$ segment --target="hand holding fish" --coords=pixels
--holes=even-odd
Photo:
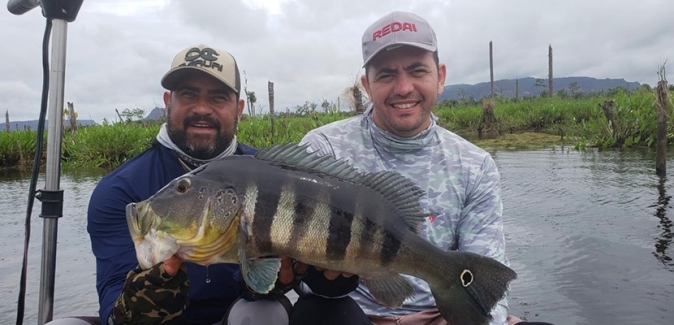
[[[181,259],[175,255],[145,270],[139,269],[131,270],[127,275],[123,291],[115,303],[111,315],[111,320],[116,324],[158,323],[162,321],[169,321],[180,316],[187,307],[187,296],[189,285],[186,271]],[[164,315],[158,319],[158,315]]]
[[[317,271],[321,271],[328,280],[334,280],[341,275],[346,278],[351,278],[354,274],[351,273],[325,269],[320,267],[314,266]],[[303,263],[297,260],[293,265],[295,275],[296,273],[301,275],[306,274],[311,266],[307,264]],[[283,269],[283,260],[281,268]],[[280,280],[282,275],[279,275]]]
[[[509,325],[514,325],[522,322],[523,320],[516,316],[510,315],[508,315],[506,320],[508,324]]]
[[[324,276],[328,279],[330,280],[334,280],[341,275],[346,278],[349,278],[354,275],[351,273],[338,271],[325,269],[320,267],[316,267],[314,268],[318,271],[323,271]]]
[[[165,260],[163,264],[164,270],[169,276],[174,277],[178,272],[182,265],[182,260],[178,257],[174,255],[173,256],[166,260]],[[183,271],[185,271],[184,267],[183,266]]]

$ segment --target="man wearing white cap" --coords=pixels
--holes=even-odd
[[[167,122],[162,126],[151,147],[125,163],[100,180],[91,197],[88,212],[88,226],[93,252],[96,258],[96,284],[99,300],[99,317],[81,317],[56,320],[49,325],[108,324],[195,324],[204,325],[223,324],[288,324],[290,303],[284,295],[299,280],[293,275],[291,260],[285,260],[276,287],[270,295],[262,296],[251,293],[241,279],[238,264],[218,264],[205,267],[191,263],[183,263],[175,256],[146,270],[140,269],[125,217],[126,204],[147,199],[175,178],[200,165],[225,156],[254,154],[256,150],[237,141],[236,132],[244,107],[244,101],[240,98],[241,84],[238,67],[234,57],[225,51],[202,44],[188,47],[177,54],[161,82],[166,91],[163,96],[167,111]]]
[[[467,251],[487,256],[507,265],[502,218],[502,203],[500,195],[500,175],[494,162],[488,153],[455,134],[437,125],[432,110],[444,88],[447,67],[439,62],[436,34],[426,20],[417,15],[406,12],[392,12],[379,19],[367,28],[362,37],[362,50],[365,72],[361,80],[372,104],[362,115],[340,121],[312,130],[301,141],[310,144],[311,150],[351,161],[360,171],[369,173],[394,170],[413,180],[426,194],[419,202],[430,216],[421,226],[420,235],[442,249]],[[331,301],[320,297],[326,286],[314,287],[310,280],[306,279],[302,288],[305,294],[295,306],[291,320],[298,314],[307,323],[317,323],[318,316],[327,320],[322,324],[448,324],[450,319],[466,323],[468,312],[481,318],[480,324],[502,325],[520,320],[514,317],[507,319],[508,307],[506,296],[485,316],[481,310],[457,308],[443,318],[427,283],[421,279],[403,275],[414,286],[415,296],[406,300],[400,308],[388,308],[378,303],[362,283],[346,297]],[[316,320],[309,317],[312,312],[317,316]]]

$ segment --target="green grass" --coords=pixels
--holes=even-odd
[[[70,167],[97,168],[114,168],[149,147],[159,130],[160,125],[145,126],[138,124],[125,124],[117,123],[81,128],[74,134],[66,133],[63,140],[62,155],[63,161]]]
[[[518,100],[494,99],[495,122],[488,126],[483,124],[482,107],[475,105],[451,105],[439,104],[434,110],[440,125],[459,134],[465,135],[478,145],[491,148],[527,148],[531,145],[544,146],[573,144],[578,149],[590,146],[606,148],[612,147],[651,146],[655,143],[657,106],[655,91],[642,89],[629,93],[620,90],[608,95],[572,99],[559,97]],[[104,123],[103,125],[79,128],[75,135],[65,131],[62,149],[62,160],[65,168],[85,169],[90,168],[113,169],[149,147],[160,127],[159,123],[144,125],[136,123]],[[310,130],[326,124],[352,116],[351,113],[332,110],[326,113],[320,113],[308,108],[294,113],[283,113],[275,118],[273,131],[269,114],[255,118],[245,117],[239,125],[237,134],[240,142],[259,148],[299,141]],[[34,159],[36,144],[36,132],[32,131],[0,132],[0,168],[12,168],[30,166]],[[615,124],[609,124],[600,105],[605,101],[613,101],[615,109]],[[670,144],[674,137],[674,122],[668,123],[668,137]],[[484,134],[492,135],[491,139],[472,139],[479,129]],[[670,93],[669,115],[673,113]],[[520,131],[534,131],[538,133],[524,133]]]
[[[14,167],[31,165],[35,157],[36,146],[37,142],[37,133],[29,131],[17,131],[9,133],[5,132],[0,133],[0,166],[7,167]]]

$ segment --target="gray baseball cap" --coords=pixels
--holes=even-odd
[[[414,13],[395,11],[384,16],[368,27],[364,33],[362,39],[362,47],[364,66],[377,54],[385,49],[389,50],[397,47],[401,45],[407,45],[417,47],[434,53],[437,49],[437,41],[436,34],[427,21]]]

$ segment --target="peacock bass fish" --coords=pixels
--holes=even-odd
[[[305,145],[287,144],[262,149],[253,156],[231,156],[213,161],[175,179],[147,200],[127,205],[127,221],[141,268],[148,268],[175,255],[183,260],[206,266],[215,263],[239,263],[244,280],[251,289],[265,294],[274,287],[280,266],[280,256],[286,256],[310,265],[358,275],[375,299],[385,306],[396,308],[414,294],[412,286],[399,274],[406,274],[425,280],[430,287],[441,315],[452,325],[488,324],[492,308],[505,295],[509,283],[517,277],[514,271],[496,260],[470,252],[444,251],[417,235],[420,225],[428,216],[418,203],[424,192],[409,179],[395,172],[361,173],[346,161],[310,153]]]

